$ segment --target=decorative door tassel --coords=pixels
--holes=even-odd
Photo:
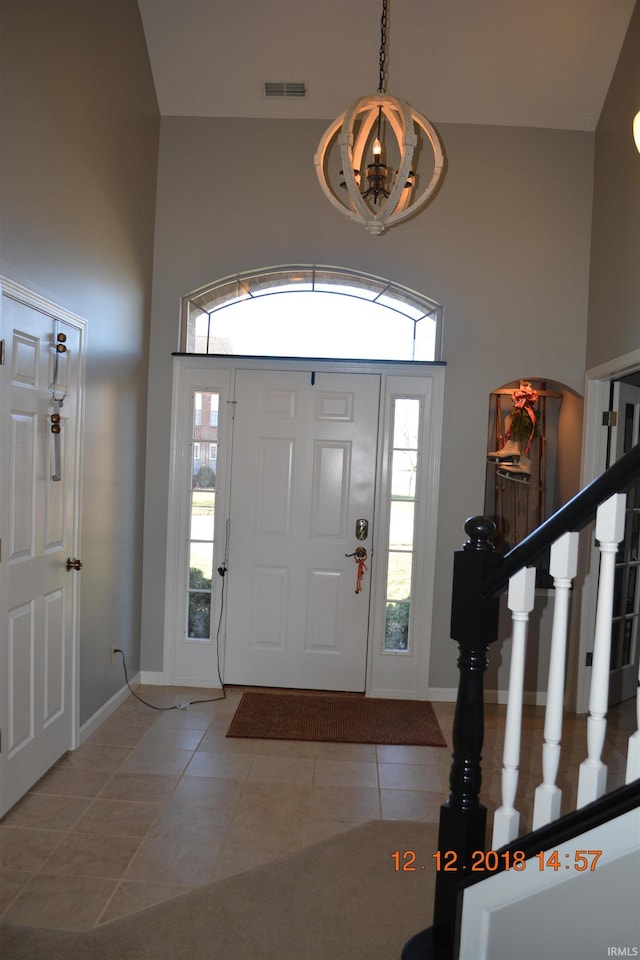
[[[357,568],[357,579],[355,591],[356,595],[360,593],[362,588],[363,573],[369,569],[366,564],[367,554],[366,548],[358,547],[353,555]]]

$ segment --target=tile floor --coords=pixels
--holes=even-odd
[[[225,733],[243,691],[232,687],[223,701],[194,704],[187,710],[154,710],[131,697],[75,752],[67,754],[0,823],[0,922],[70,929],[87,929],[280,856],[374,818],[437,821],[440,805],[447,796],[450,749],[227,739]],[[487,705],[482,801],[491,809],[498,804],[504,707]],[[632,701],[610,712],[606,752],[610,787],[623,782],[625,744],[636,723]],[[542,708],[525,708],[520,794],[530,792],[540,780],[539,739],[543,721]],[[212,692],[149,687],[136,691],[151,703],[166,706],[184,700],[211,697]],[[577,764],[585,757],[585,718],[567,718],[565,739],[569,761]],[[433,704],[447,741],[451,742],[453,703]],[[530,824],[530,800],[521,800],[523,828]],[[573,788],[567,787],[564,808],[568,809]]]

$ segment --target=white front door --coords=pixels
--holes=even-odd
[[[318,689],[360,691],[365,690],[380,377],[374,374],[237,370],[232,463],[227,622],[224,683]],[[366,570],[351,556],[358,546],[367,549]],[[368,521],[366,540],[355,539],[357,520]]]
[[[77,570],[67,570],[67,559],[73,559],[77,535],[76,498],[78,461],[80,392],[82,382],[83,324],[10,283],[4,284],[1,297],[0,338],[4,343],[4,363],[0,368],[0,491],[0,584],[0,727],[3,739],[0,760],[0,816],[8,810],[73,744],[75,716],[75,633]]]
[[[625,534],[617,555],[612,632],[609,701],[610,705],[633,697],[637,690],[640,659],[640,635],[639,631],[640,601],[640,482],[636,481],[627,491]],[[613,409],[617,414],[616,423],[611,432],[609,466],[640,441],[640,387],[623,381],[616,381],[613,385]]]

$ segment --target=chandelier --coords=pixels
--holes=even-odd
[[[428,120],[406,102],[386,92],[386,56],[388,13],[388,0],[382,2],[379,84],[377,93],[360,98],[331,123],[320,141],[314,160],[321,188],[334,207],[351,219],[364,225],[370,234],[377,235],[413,215],[424,206],[433,194],[443,174],[444,162],[443,150],[436,131]],[[430,156],[432,165],[430,179],[413,163],[418,154]]]

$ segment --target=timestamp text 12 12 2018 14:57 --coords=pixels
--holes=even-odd
[[[494,872],[500,870],[510,870],[521,871],[535,866],[540,871],[573,870],[579,872],[593,872],[603,850],[581,849],[570,852],[555,850],[542,850],[531,856],[520,850],[484,851],[478,850],[472,852],[469,864],[460,864],[457,852],[452,850],[438,851],[432,854],[436,871],[453,872],[460,870],[468,870],[472,872]],[[427,865],[420,863],[416,850],[396,850],[391,855],[396,872],[412,872],[425,870]]]

